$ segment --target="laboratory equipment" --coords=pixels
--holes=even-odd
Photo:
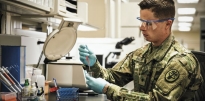
[[[61,88],[57,90],[57,91],[59,95],[58,97],[57,95],[57,101],[79,101],[79,95],[78,97],[79,92],[79,88]]]
[[[90,72],[90,63],[88,55],[86,58],[88,64],[89,70]]]
[[[18,84],[19,89],[23,90],[21,89],[23,89],[21,85],[13,76],[8,70],[7,68],[3,67],[2,67],[5,72],[13,79],[16,84]]]
[[[4,76],[8,79],[14,88],[19,92],[21,92],[21,90],[11,78],[7,73],[7,71],[6,73],[2,67],[0,70]]]
[[[131,43],[131,42],[135,40],[135,38],[133,37],[127,37],[122,40],[118,42],[117,43],[115,46],[115,50],[108,52],[110,53],[106,56],[105,61],[105,68],[111,68],[118,62],[122,51],[122,47],[123,45],[127,45]],[[112,55],[111,59],[110,60],[109,62],[108,60],[109,56],[111,56]]]
[[[18,93],[18,92],[12,85],[6,77],[0,72],[0,76],[1,80],[5,82],[6,86],[8,86],[10,90],[12,90],[14,92]]]
[[[57,82],[55,78],[53,78],[53,82],[55,86],[52,88],[50,89],[52,89],[57,92],[56,93],[57,98],[56,96],[57,99],[55,100],[60,101],[78,101],[79,88],[72,88],[74,87],[70,88],[64,88],[58,87]]]
[[[16,101],[17,94],[14,92],[0,92],[0,97],[1,101]]]
[[[8,46],[6,45],[1,45],[1,55],[2,53],[1,59],[2,57],[1,62],[1,66],[8,67],[8,70],[19,83],[23,84],[25,77],[25,65],[26,57],[25,59],[26,55],[26,47],[24,46],[19,46],[11,45],[13,46],[9,45]],[[3,75],[7,78],[12,85],[14,85],[15,88],[17,88],[17,86],[15,82],[13,82],[13,80],[9,78],[7,73],[4,72],[4,69],[2,69],[0,70]],[[8,91],[2,84],[1,86],[1,91],[5,92],[9,92]],[[20,92],[19,88],[17,91]]]
[[[59,29],[54,30],[51,34],[50,33],[46,40],[43,47],[43,52],[46,58],[45,61],[44,61],[47,66],[46,69],[46,81],[51,81],[55,78],[58,82],[58,86],[63,87],[75,87],[85,89],[87,88],[86,83],[85,77],[84,75],[84,71],[82,67],[82,63],[78,60],[70,59],[60,59],[70,52],[76,42],[77,36],[77,29],[81,22],[80,20],[73,20],[69,18],[63,18],[58,28]],[[54,86],[54,83],[52,82],[50,84],[50,86]]]
[[[45,84],[45,78],[43,74],[42,76],[42,70],[38,69],[34,69],[34,72],[31,78],[31,85],[37,83],[37,85],[39,88],[42,87],[44,88]]]
[[[7,84],[4,80],[0,79],[1,83],[11,92],[13,92],[13,91]]]
[[[29,81],[30,80],[26,79],[24,85],[22,92],[22,98],[26,98],[27,99],[30,95],[30,88]]]
[[[96,55],[91,51],[89,49],[87,46],[88,45],[80,45],[78,49],[79,51],[80,56],[78,57],[80,57],[80,61],[85,65],[89,66],[93,66],[95,64],[96,60]]]
[[[89,69],[87,71],[89,75],[93,77],[94,75],[94,71],[93,73],[90,69],[90,61],[88,56],[87,55],[86,60],[87,60]]]
[[[49,89],[51,93],[52,92],[56,92],[58,89],[57,83],[55,78],[53,78],[54,87],[53,87]],[[59,93],[57,91],[57,96],[59,96]]]

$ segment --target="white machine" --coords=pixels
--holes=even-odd
[[[73,59],[59,60],[60,59],[64,56],[70,52],[76,42],[77,36],[77,30],[78,26],[82,23],[80,21],[72,20],[73,19],[63,18],[61,22],[58,29],[54,30],[47,38],[44,44],[43,50],[44,54],[47,59],[46,78],[47,81],[52,81],[54,77],[55,78],[59,87],[75,87],[84,89],[88,88],[86,86],[86,82],[84,74],[84,71],[82,67],[82,63],[79,61],[74,61]],[[51,86],[54,86],[54,83],[50,83]]]

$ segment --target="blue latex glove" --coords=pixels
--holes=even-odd
[[[88,49],[87,45],[80,45],[78,49],[79,50],[80,58],[81,62],[86,65],[91,66],[93,66],[95,63],[97,59],[96,58],[95,54],[91,51]],[[87,62],[86,58],[88,56],[90,64],[88,64],[88,60]]]
[[[107,81],[101,78],[94,78],[90,76],[89,75],[86,71],[85,73],[86,79],[86,84],[88,85],[89,89],[93,90],[95,92],[101,94],[103,93],[103,89],[107,83],[108,85],[109,83]]]

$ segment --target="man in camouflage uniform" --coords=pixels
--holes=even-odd
[[[140,9],[140,15],[137,19],[142,22],[140,29],[145,39],[150,42],[150,43],[141,48],[137,49],[126,56],[123,60],[116,64],[113,68],[109,69],[103,68],[97,60],[95,55],[88,49],[86,45],[80,45],[79,50],[80,55],[80,59],[86,67],[86,65],[92,66],[90,68],[94,73],[94,78],[90,76],[86,73],[86,77],[89,88],[98,93],[102,93],[106,94],[108,99],[115,101],[193,101],[194,99],[195,92],[199,87],[202,81],[203,81],[200,72],[200,67],[199,63],[196,58],[192,53],[177,42],[174,37],[171,33],[171,27],[174,19],[175,11],[174,0],[144,0],[139,3]],[[131,92],[122,86],[133,80],[134,82],[134,88]],[[86,56],[89,57],[90,62],[88,63],[86,60]]]

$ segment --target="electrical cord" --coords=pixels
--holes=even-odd
[[[38,60],[38,62],[36,66],[36,68],[38,68],[43,54],[43,51],[42,51]],[[34,75],[34,69],[33,67],[32,75]]]
[[[38,68],[43,54],[43,51],[42,51],[39,58],[36,68]]]

